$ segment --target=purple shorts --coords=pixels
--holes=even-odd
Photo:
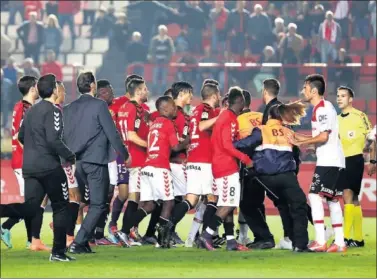
[[[116,162],[117,160],[118,172],[118,185],[123,184],[128,184],[129,182],[129,173],[125,165],[124,159],[119,156],[118,155]]]

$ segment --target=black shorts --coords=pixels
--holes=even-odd
[[[343,189],[341,190],[349,189],[353,191],[357,197],[360,193],[364,170],[364,158],[362,154],[346,157],[346,168],[341,170],[337,185],[337,189]]]
[[[337,183],[340,173],[341,168],[337,167],[333,167],[317,166],[314,173],[310,189],[310,193],[318,194],[324,197],[331,199],[336,199],[342,196],[344,190],[340,189],[337,189]]]

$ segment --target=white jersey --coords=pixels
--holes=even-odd
[[[368,140],[372,141],[376,140],[377,136],[376,124],[374,127],[370,132],[367,137]]]
[[[330,102],[325,100],[321,100],[319,104],[313,109],[312,122],[312,136],[314,137],[318,136],[322,132],[329,131],[329,137],[327,142],[323,144],[319,144],[316,146],[317,166],[338,167],[345,168],[345,157],[342,148],[341,142],[339,136],[339,125],[336,111],[334,107]]]

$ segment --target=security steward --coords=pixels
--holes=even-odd
[[[294,132],[283,125],[283,122],[290,125],[299,123],[299,119],[305,115],[305,105],[300,102],[285,105],[283,104],[271,107],[269,115],[269,119],[266,124],[254,129],[250,136],[234,143],[234,147],[247,154],[252,158],[254,168],[260,182],[268,187],[267,196],[273,200],[279,199],[290,207],[290,214],[293,224],[293,231],[292,240],[294,252],[307,252],[311,251],[307,248],[308,240],[308,233],[307,229],[308,223],[306,197],[298,182],[296,171],[296,163],[293,152],[293,146],[288,141],[287,136]],[[246,215],[247,207],[242,209]]]

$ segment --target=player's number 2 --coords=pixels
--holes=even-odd
[[[198,127],[196,119],[193,118],[191,121],[192,125],[191,136],[192,139],[198,139],[199,137],[199,135],[197,133],[197,129]]]
[[[149,135],[148,140],[149,151],[158,151],[161,149],[157,146],[156,145],[158,141],[159,134],[158,130],[152,130]]]

